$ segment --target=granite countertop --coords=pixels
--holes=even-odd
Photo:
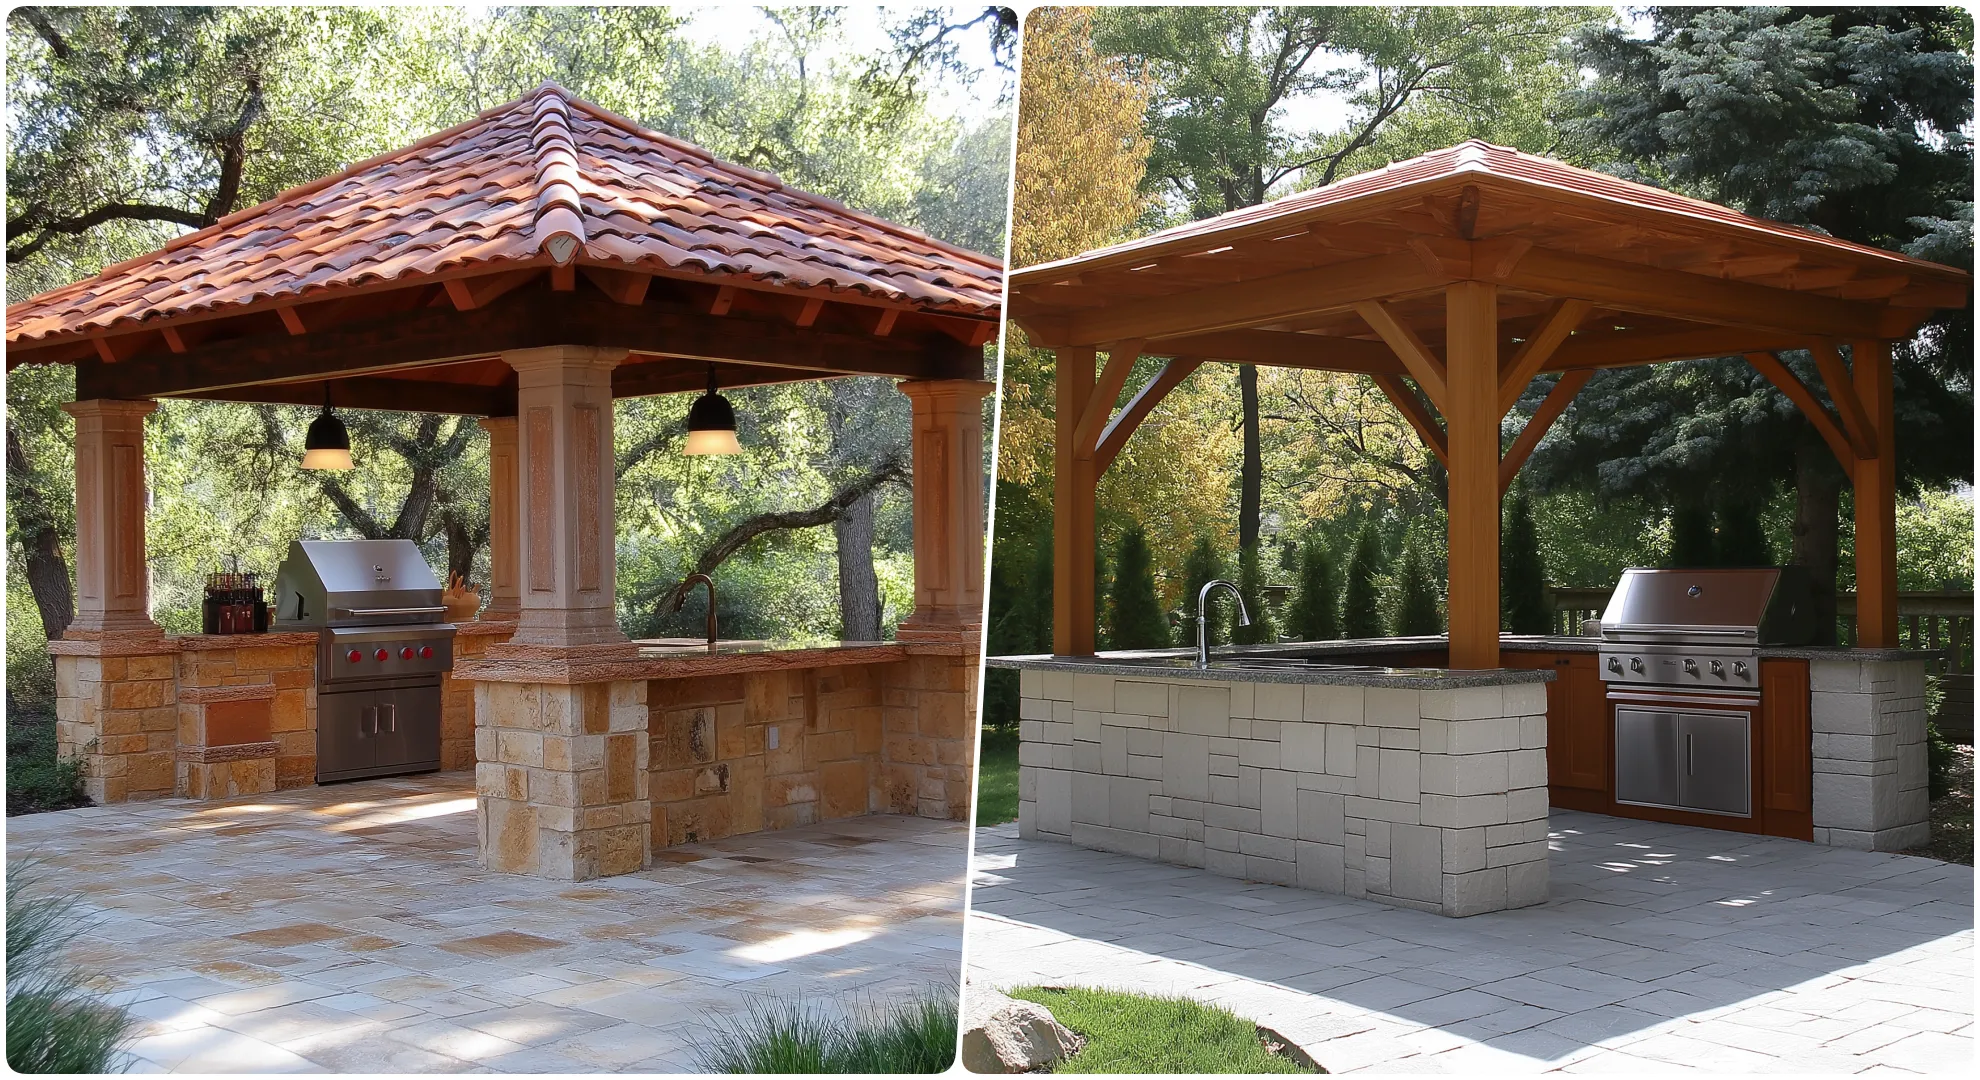
[[[1091,658],[1071,658],[1042,655],[986,658],[986,665],[999,668],[1030,669],[1149,678],[1175,678],[1210,681],[1344,685],[1429,690],[1539,683],[1554,680],[1554,671],[1543,669],[1492,669],[1474,670],[1303,662],[1281,645],[1214,650],[1209,668],[1197,668],[1192,650],[1185,649],[1103,653]]]

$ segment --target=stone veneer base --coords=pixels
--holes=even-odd
[[[1864,850],[1897,851],[1921,846],[1929,840],[1929,768],[1926,749],[1925,663],[1924,659],[1815,658],[1810,660],[1812,751],[1813,841]]]
[[[1229,681],[1055,671],[1038,664],[1021,671],[1020,834],[1210,870],[1220,874],[1360,897],[1448,916],[1463,916],[1542,903],[1548,896],[1545,686],[1541,682],[1431,689]]]

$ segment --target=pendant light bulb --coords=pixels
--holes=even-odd
[[[728,400],[718,393],[715,367],[711,364],[708,371],[708,388],[705,394],[694,402],[688,415],[688,433],[683,453],[689,455],[723,455],[740,453],[742,448],[737,437],[734,410]]]
[[[351,456],[349,435],[345,426],[332,412],[329,385],[326,381],[324,408],[307,430],[304,455],[301,464],[302,469],[346,471],[354,468]]]

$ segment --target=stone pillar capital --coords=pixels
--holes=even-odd
[[[577,370],[603,370],[608,372],[624,361],[629,354],[626,349],[586,346],[548,346],[504,352],[499,358],[519,373],[520,385],[532,385],[532,376],[539,380],[555,372]]]
[[[932,404],[953,403],[965,403],[972,407],[983,398],[995,392],[996,384],[990,381],[974,379],[916,379],[896,382],[897,389],[914,400],[926,400]]]
[[[59,409],[78,419],[140,419],[155,412],[160,405],[156,400],[86,399],[60,404]]]

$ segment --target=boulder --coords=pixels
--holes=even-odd
[[[965,1069],[977,1073],[1026,1073],[1064,1058],[1077,1050],[1078,1039],[1070,1030],[1059,1024],[1045,1007],[1031,1002],[1016,1000],[985,984],[971,983],[966,989],[962,1021],[961,1062]]]

